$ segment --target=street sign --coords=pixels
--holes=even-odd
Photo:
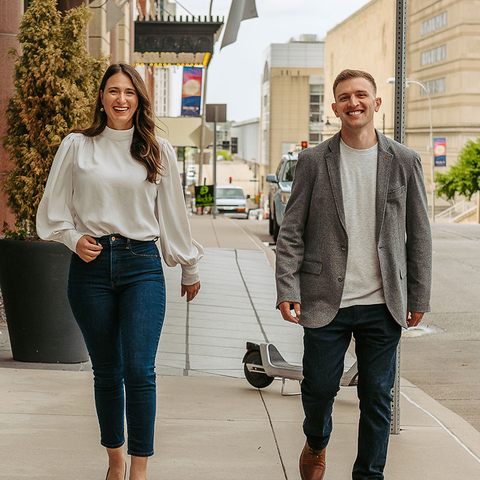
[[[226,110],[226,104],[206,104],[206,123],[214,123],[215,121],[218,123],[223,123],[227,121]],[[215,120],[215,106],[217,111],[217,116]]]
[[[195,186],[195,203],[196,207],[214,206],[214,185],[204,185],[202,186]]]

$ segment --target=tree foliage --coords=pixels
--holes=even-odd
[[[73,129],[83,127],[88,124],[101,78],[107,66],[107,60],[103,55],[96,59],[88,53],[85,43],[86,26],[94,14],[84,5],[71,10],[63,16],[56,8],[57,0],[33,0],[22,18],[18,39],[21,45],[21,54],[11,48],[8,54],[16,57],[14,68],[14,82],[15,92],[7,108],[7,133],[4,144],[10,155],[13,167],[6,180],[5,187],[9,205],[16,216],[17,225],[21,225],[34,235],[36,211],[41,199],[54,156],[62,139]]]
[[[448,172],[444,174],[440,173],[436,174],[435,179],[437,186],[437,196],[445,195],[449,199],[453,199],[456,193],[460,194],[470,199],[474,193],[480,191],[480,135],[476,141],[470,140],[466,142],[459,155],[457,164],[453,165]]]

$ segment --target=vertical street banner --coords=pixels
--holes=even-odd
[[[446,166],[446,138],[434,138],[434,165],[437,167],[442,167]]]
[[[202,68],[196,67],[185,67],[183,69],[182,97],[181,116],[192,116],[196,117],[200,116],[201,95],[202,77]]]

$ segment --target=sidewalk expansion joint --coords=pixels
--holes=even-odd
[[[255,305],[244,277],[242,271],[239,261],[238,256],[238,252],[236,248],[235,251],[235,258],[238,269],[242,280],[246,291],[248,296],[253,310],[260,329],[266,343],[269,343],[269,341],[260,319],[259,315],[255,307]]]
[[[187,302],[186,305],[186,317],[185,338],[185,367],[183,371],[183,376],[189,376],[190,367],[189,348],[189,310],[190,310],[189,306],[189,302]]]
[[[263,397],[262,390],[258,389],[259,394],[266,412],[274,440],[278,455],[283,471],[285,480],[288,480],[288,478],[286,470],[281,453],[278,442],[273,425],[273,423],[265,401]]]

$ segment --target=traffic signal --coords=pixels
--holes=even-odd
[[[237,154],[238,152],[238,138],[236,137],[231,137],[231,153],[233,154]]]
[[[232,181],[232,177],[229,177],[229,182],[231,185]]]
[[[303,141],[302,140],[301,145],[302,150],[307,148],[308,144],[307,141]]]

